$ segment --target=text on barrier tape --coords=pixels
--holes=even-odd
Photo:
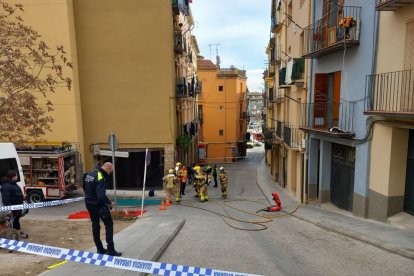
[[[43,245],[38,244],[0,238],[0,247],[11,250],[60,259],[82,263],[114,268],[159,275],[205,276],[258,276],[258,275],[234,272],[225,271],[208,268],[193,267],[189,266],[164,263],[117,257],[89,252]]]
[[[0,207],[0,211],[10,211],[17,210],[30,209],[46,207],[55,206],[84,200],[84,197],[79,197],[75,198],[67,199],[51,201],[35,203],[26,203],[17,205],[1,206]]]

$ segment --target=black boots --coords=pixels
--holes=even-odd
[[[115,250],[114,245],[115,244],[108,244],[108,247],[106,251],[106,254],[112,256],[122,256],[122,253]]]
[[[112,256],[122,256],[122,253],[115,250],[114,245],[115,244],[112,244],[108,245],[108,249],[107,250],[103,247],[102,243],[96,246],[97,248],[97,253],[100,254],[104,254]]]

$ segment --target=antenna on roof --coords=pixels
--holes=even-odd
[[[220,64],[220,58],[218,54],[218,46],[220,46],[220,44],[218,43],[214,44],[210,44],[208,45],[210,49],[210,60],[212,59],[211,52],[212,49],[210,48],[213,46],[217,47],[216,48],[216,65],[219,66]]]

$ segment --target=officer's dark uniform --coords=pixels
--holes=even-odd
[[[101,254],[105,254],[117,256],[121,256],[121,253],[117,252],[114,247],[113,236],[113,222],[110,211],[111,202],[106,195],[106,178],[108,175],[106,171],[99,167],[96,167],[93,171],[87,174],[84,179],[84,183],[85,201],[86,207],[89,212],[92,223],[93,238],[97,248],[97,252]],[[105,226],[106,234],[107,250],[104,249],[100,236],[100,220],[102,220]]]

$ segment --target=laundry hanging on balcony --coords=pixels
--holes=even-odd
[[[292,84],[292,80],[291,76],[292,76],[293,63],[293,59],[291,59],[287,64],[285,79],[285,84]]]

